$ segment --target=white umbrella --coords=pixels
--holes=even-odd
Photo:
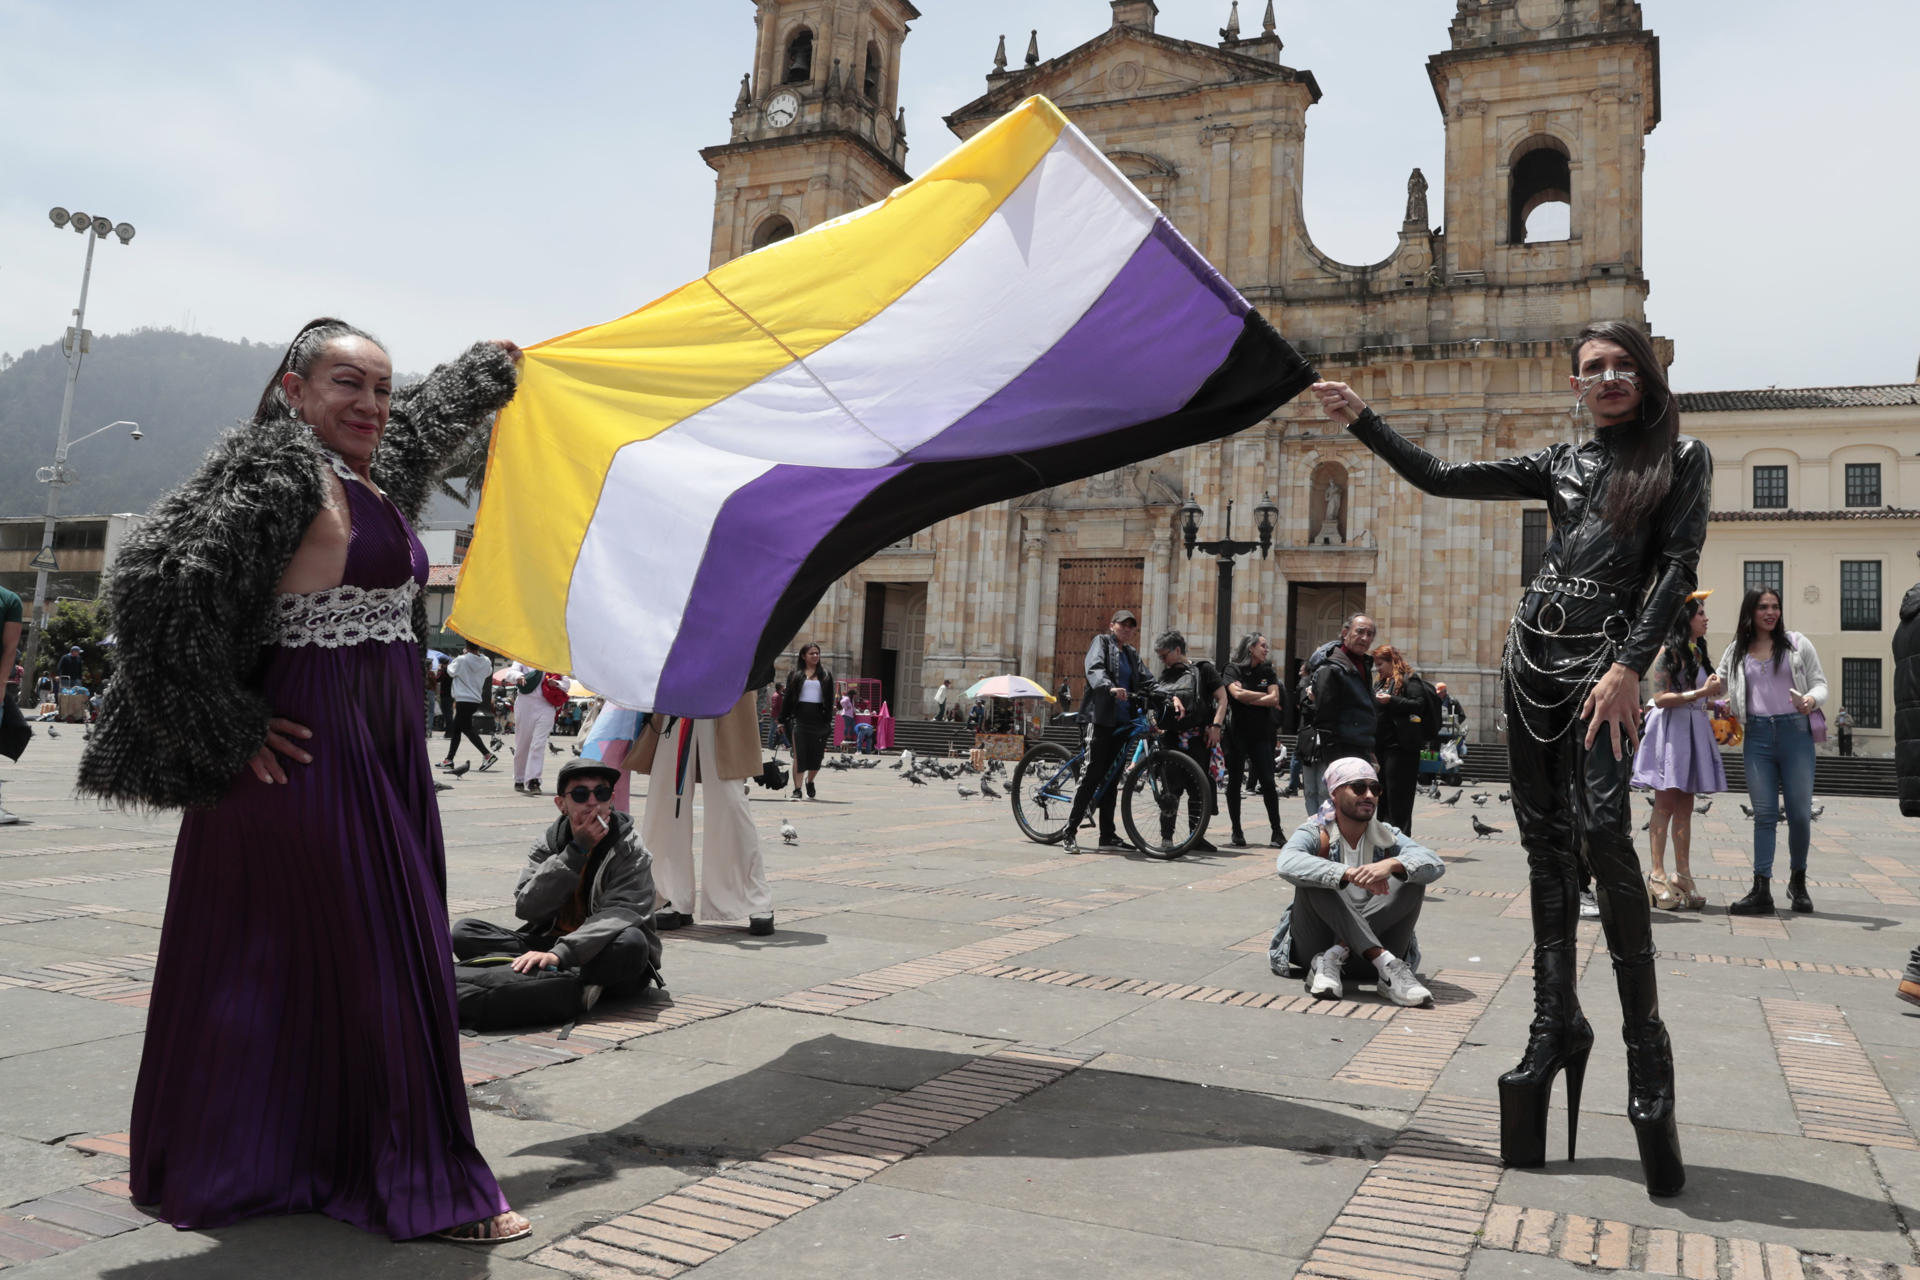
[[[966,690],[964,696],[968,698],[994,697],[1012,699],[1040,698],[1052,703],[1055,698],[1037,683],[1019,675],[1009,674],[986,678],[977,682]]]

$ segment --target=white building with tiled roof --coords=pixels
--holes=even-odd
[[[1829,680],[1829,718],[1844,704],[1854,716],[1857,754],[1884,755],[1892,751],[1891,641],[1901,597],[1920,572],[1920,383],[1869,386],[1767,389],[1680,394],[1682,430],[1709,443],[1716,461],[1712,521],[1701,564],[1700,584],[1716,591],[1709,604],[1714,655],[1731,639],[1745,589],[1764,584],[1781,590],[1786,626],[1811,638]]]

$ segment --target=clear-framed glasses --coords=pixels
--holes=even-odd
[[[1578,392],[1583,396],[1597,385],[1612,381],[1621,381],[1630,386],[1639,386],[1640,374],[1636,371],[1609,368],[1599,373],[1578,376]]]

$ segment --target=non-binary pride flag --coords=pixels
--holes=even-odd
[[[1034,97],[883,201],[731,262],[627,316],[527,348],[519,390],[495,427],[484,492],[450,625],[468,638],[541,669],[568,671],[618,705],[713,717],[731,709],[754,671],[783,651],[833,581],[882,548],[945,517],[1225,435],[1258,422],[1312,381],[1312,369],[1048,100]]]

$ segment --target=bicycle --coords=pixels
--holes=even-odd
[[[1212,785],[1203,770],[1188,755],[1165,748],[1156,708],[1146,705],[1135,712],[1113,765],[1092,795],[1088,809],[1096,809],[1110,788],[1119,784],[1121,816],[1129,838],[1147,855],[1165,860],[1181,857],[1204,837]],[[1041,742],[1024,753],[1014,770],[1010,800],[1016,822],[1028,838],[1041,844],[1057,844],[1067,837],[1067,822],[1088,753],[1085,743],[1076,754],[1057,743]],[[1158,840],[1147,840],[1137,818],[1148,817]],[[1058,719],[1083,723],[1078,715],[1070,713]]]

